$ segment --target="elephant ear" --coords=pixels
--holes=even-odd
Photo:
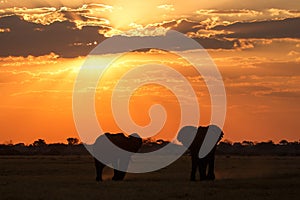
[[[186,148],[190,148],[190,147],[196,136],[197,132],[197,128],[193,126],[186,126],[182,128],[181,129],[179,132],[177,136],[177,140],[183,144]]]

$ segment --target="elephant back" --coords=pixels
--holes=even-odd
[[[129,152],[133,152],[134,153],[138,151],[142,145],[142,140],[137,134],[131,135],[128,137],[123,134],[124,133],[120,133],[114,134],[107,133],[105,134],[112,143],[122,149]]]

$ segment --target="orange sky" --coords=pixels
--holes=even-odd
[[[78,137],[72,114],[72,89],[79,69],[89,51],[106,38],[118,34],[133,36],[159,35],[170,29],[176,30],[194,38],[207,49],[222,74],[227,95],[227,114],[224,128],[225,138],[234,141],[252,140],[259,141],[288,139],[292,141],[299,140],[298,130],[300,126],[298,122],[300,93],[300,35],[295,27],[300,26],[300,7],[296,2],[272,0],[267,2],[255,1],[241,4],[234,0],[212,2],[208,1],[190,1],[183,4],[182,1],[153,1],[149,2],[135,1],[105,1],[95,4],[91,1],[36,1],[22,2],[10,0],[0,2],[0,89],[1,93],[0,106],[0,144],[9,141],[31,143],[40,137],[49,142],[65,142],[67,137]],[[201,124],[209,124],[210,113],[209,95],[203,81],[194,81],[197,74],[187,71],[187,66],[181,63],[172,62],[177,59],[171,55],[162,55],[154,51],[146,53],[136,52],[126,56],[106,73],[106,78],[101,86],[108,85],[97,90],[96,105],[99,121],[107,131],[119,131],[111,119],[108,106],[111,83],[130,67],[148,61],[160,61],[186,74],[199,95],[199,103],[201,110]],[[132,116],[139,125],[146,125],[149,121],[147,110],[154,103],[160,103],[165,106],[169,117],[163,130],[154,137],[169,139],[178,125],[178,105],[171,92],[164,88],[150,85],[136,91],[132,97],[130,106]],[[107,98],[104,102],[98,98]],[[104,116],[103,109],[107,109]]]

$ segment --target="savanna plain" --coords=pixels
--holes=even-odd
[[[155,172],[140,174],[127,174],[124,181],[120,182],[115,182],[110,180],[113,172],[111,168],[105,168],[104,173],[104,181],[96,184],[93,158],[89,156],[0,156],[0,199],[116,199],[134,199],[145,200],[152,199],[235,199],[298,199],[300,195],[300,157],[293,157],[283,156],[279,157],[263,156],[216,156],[216,180],[212,182],[189,182],[189,176],[191,164],[189,156],[183,156],[171,165]]]

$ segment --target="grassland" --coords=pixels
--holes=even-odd
[[[109,179],[112,175],[112,170],[108,168],[104,171],[104,177],[105,181],[99,184],[94,181],[95,176],[93,160],[90,156],[0,156],[0,199],[102,199],[140,199],[144,200],[151,199],[243,199],[298,199],[300,195],[300,157],[232,157],[218,156],[216,159],[216,175],[217,179],[213,182],[189,182],[190,162],[189,157],[184,156],[171,165],[161,170],[155,172],[142,174],[127,174],[124,182],[114,182]]]

